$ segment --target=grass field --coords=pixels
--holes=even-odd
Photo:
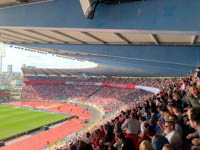
[[[50,123],[54,122],[70,117],[70,116],[63,115],[59,114],[55,114],[44,112],[33,111],[33,110],[22,108],[18,108],[10,106],[4,105],[0,105],[0,140],[3,139],[22,133],[30,130],[35,129],[44,125],[50,124]]]

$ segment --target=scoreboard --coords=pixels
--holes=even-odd
[[[0,100],[10,100],[10,91],[8,90],[0,90]]]

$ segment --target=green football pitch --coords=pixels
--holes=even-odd
[[[8,138],[24,132],[38,128],[63,119],[67,118],[71,117],[70,116],[58,114],[54,114],[45,112],[41,112],[23,108],[18,108],[10,106],[4,105],[0,105],[0,140]]]

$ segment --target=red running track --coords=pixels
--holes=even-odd
[[[45,131],[29,138],[23,140],[7,146],[0,148],[0,150],[40,150],[46,146],[48,144],[54,143],[55,142],[59,139],[63,138],[70,134],[78,131],[86,125],[80,122],[84,119],[90,120],[90,113],[86,110],[77,106],[65,104],[58,103],[38,102],[24,102],[23,105],[30,106],[38,107],[42,108],[49,110],[59,111],[67,113],[71,112],[71,114],[78,115],[79,117],[79,119],[73,119],[69,120],[63,124],[58,126],[58,127]],[[22,105],[21,104],[20,102],[14,102],[10,104],[18,105]]]

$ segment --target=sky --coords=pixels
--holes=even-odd
[[[26,64],[26,66],[34,66],[38,68],[47,68],[66,69],[71,69],[90,68],[98,66],[95,63],[86,61],[81,61],[69,59],[58,57],[55,54],[54,56],[51,54],[43,54],[35,52],[32,52],[14,48],[15,47],[10,47],[10,45],[5,45],[5,56],[3,59],[2,64],[2,68],[3,72],[7,72],[7,66],[11,64],[13,65],[13,71],[16,72],[21,72],[21,68],[23,64]]]

